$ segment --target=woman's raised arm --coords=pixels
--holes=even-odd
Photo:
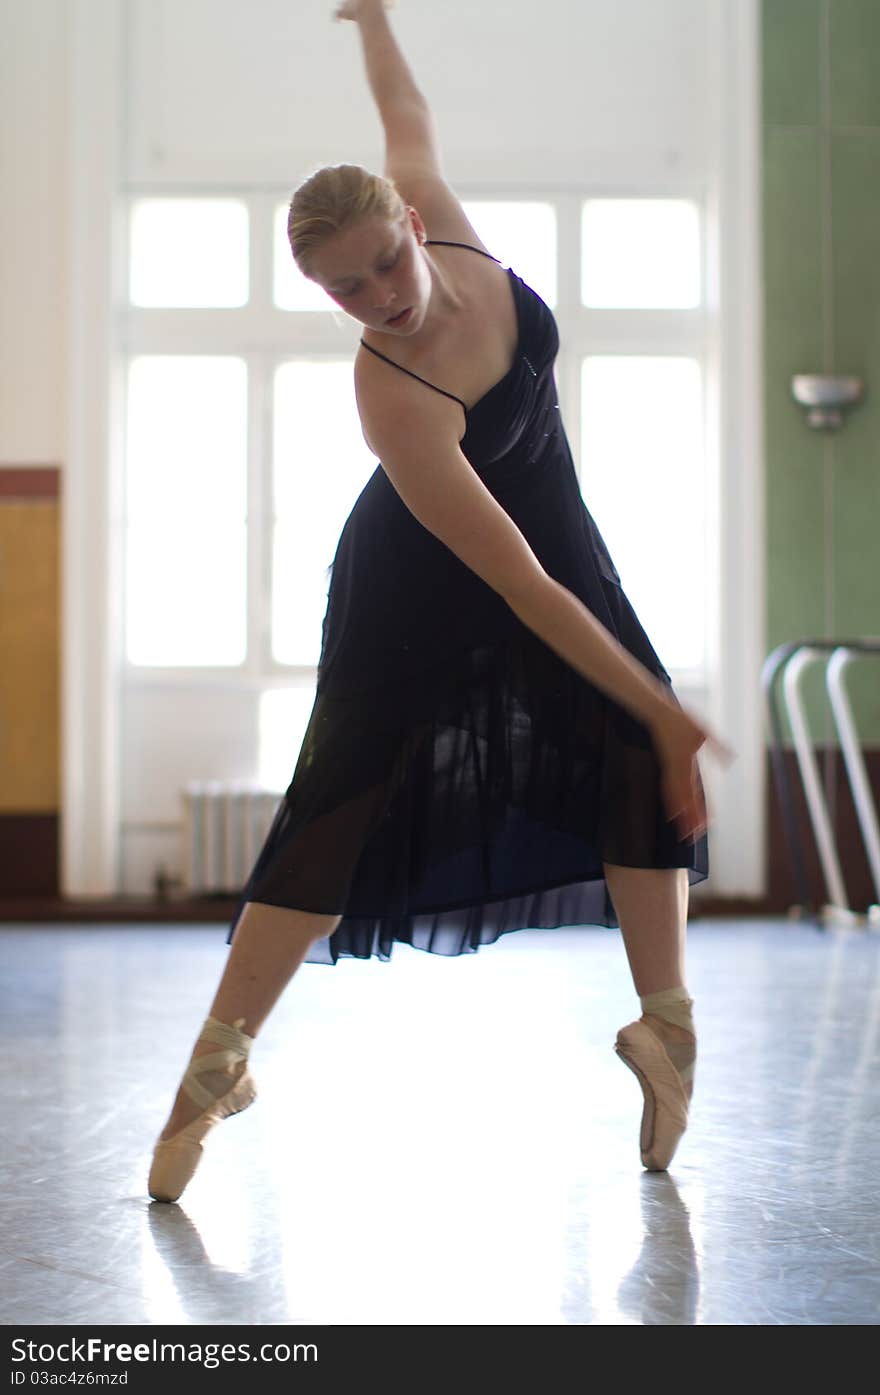
[[[399,187],[409,179],[427,176],[442,179],[438,133],[431,109],[419,88],[388,21],[385,0],[346,0],[336,8],[336,18],[353,20],[358,24],[368,82],[384,128],[386,149],[385,172]]]
[[[461,240],[488,252],[442,172],[438,129],[430,106],[419,88],[388,21],[386,0],[345,0],[336,9],[336,18],[356,21],[360,32],[367,77],[383,126],[385,138],[385,174],[394,183],[404,200],[419,210],[431,237]]]

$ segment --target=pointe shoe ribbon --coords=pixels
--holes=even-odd
[[[202,1157],[204,1137],[218,1122],[247,1108],[257,1096],[256,1084],[247,1067],[247,1058],[254,1039],[239,1030],[245,1019],[237,1019],[232,1027],[208,1017],[199,1038],[224,1048],[192,1058],[180,1085],[194,1102],[202,1107],[202,1113],[171,1137],[156,1144],[148,1181],[149,1195],[159,1201],[176,1201],[190,1181]],[[244,1069],[229,1089],[218,1097],[200,1084],[199,1075],[220,1071],[233,1076],[243,1063]]]
[[[671,1060],[660,1037],[641,1019],[630,1024],[618,1032],[614,1050],[623,1061],[636,1075],[643,1091],[644,1103],[640,1134],[640,1150],[643,1166],[648,1170],[665,1170],[669,1165],[688,1123],[689,1102],[681,1075]]]

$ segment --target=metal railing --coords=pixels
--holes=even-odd
[[[877,812],[844,680],[848,667],[857,658],[868,656],[880,658],[880,637],[845,640],[808,639],[780,645],[767,656],[762,669],[762,684],[770,727],[772,768],[800,907],[804,916],[822,926],[833,925],[880,928],[880,834]],[[824,661],[826,687],[870,869],[876,899],[863,914],[849,906],[837,848],[804,707],[802,688],[805,672],[817,661]],[[798,831],[793,795],[784,757],[779,691],[780,686],[792,733],[804,793],[829,900],[814,913],[809,891],[804,851]]]

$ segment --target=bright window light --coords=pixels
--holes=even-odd
[[[132,359],[128,375],[125,490],[127,538],[126,549],[126,654],[131,664],[177,666],[241,664],[245,658],[247,446],[247,370],[243,359],[222,357],[162,355]]]
[[[314,705],[316,688],[314,682],[300,686],[266,690],[260,697],[258,722],[259,726],[258,783],[264,788],[285,790],[290,783]]]
[[[556,212],[551,204],[532,201],[463,201],[464,211],[487,250],[508,266],[539,294],[551,308],[557,304],[557,239]]]
[[[195,667],[242,665],[246,652],[246,524],[203,517],[197,527],[176,521],[163,527],[129,523],[126,544],[126,655],[130,664],[145,666]]]
[[[700,215],[696,202],[674,199],[590,199],[582,205],[582,299],[585,306],[596,308],[694,308],[701,303]]]
[[[272,643],[274,659],[284,663],[316,665],[320,656],[321,630],[327,602],[328,572],[344,522],[377,463],[366,447],[356,410],[351,360],[317,361],[297,360],[281,364],[275,376],[274,501],[276,518],[274,536]]]
[[[705,662],[706,598],[703,579],[707,573],[706,506],[701,367],[698,361],[687,357],[591,356],[582,364],[582,492],[620,575],[622,585],[665,668],[700,668]]]
[[[130,297],[132,304],[145,307],[226,308],[246,305],[249,294],[249,216],[247,206],[241,200],[194,198],[151,198],[134,201],[131,212],[130,231]]]

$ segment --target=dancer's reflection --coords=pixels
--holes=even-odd
[[[160,1267],[161,1282],[155,1295],[156,1321],[207,1322],[225,1320],[234,1312],[238,1323],[256,1323],[289,1320],[283,1284],[283,1267],[278,1241],[283,1229],[277,1224],[265,1224],[266,1216],[259,1217],[259,1262],[252,1259],[254,1236],[250,1237],[248,1264],[246,1272],[240,1272],[211,1258],[211,1235],[203,1237],[198,1227],[182,1208],[165,1206],[154,1202],[147,1209],[148,1234]],[[278,1276],[279,1292],[273,1297],[273,1274]]]
[[[638,1259],[618,1288],[618,1304],[622,1313],[644,1325],[695,1325],[699,1295],[699,1267],[690,1227],[690,1217],[671,1176],[666,1172],[645,1173],[641,1179],[641,1206],[644,1237]]]

